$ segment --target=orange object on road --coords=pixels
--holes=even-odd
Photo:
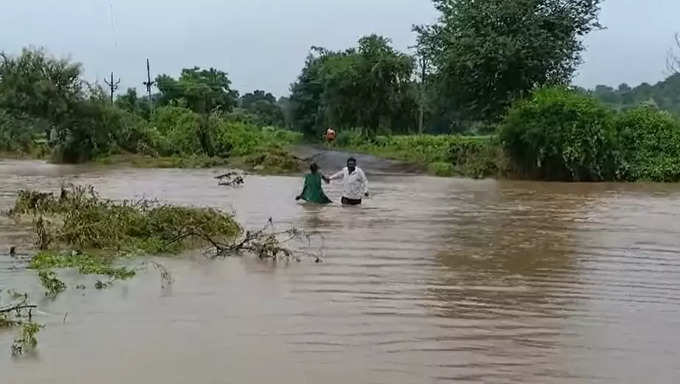
[[[329,128],[326,132],[326,133],[325,137],[328,142],[331,142],[335,140],[336,136],[336,132],[331,128]]]

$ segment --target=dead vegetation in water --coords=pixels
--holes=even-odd
[[[55,298],[58,294],[62,292],[66,289],[66,285],[63,281],[59,280],[54,272],[50,270],[39,270],[38,275],[42,285],[46,289],[45,296],[51,298]]]
[[[18,326],[28,321],[32,321],[32,311],[38,307],[30,303],[27,294],[14,296],[21,299],[10,304],[0,306],[0,329],[3,328]]]
[[[10,348],[12,356],[19,356],[23,354],[28,350],[36,348],[38,342],[36,336],[43,326],[33,322],[29,321],[21,325],[21,329],[19,335],[14,339],[12,344]]]
[[[176,241],[183,241],[187,239],[199,239],[210,245],[204,253],[211,259],[233,256],[241,256],[245,254],[253,255],[262,260],[285,261],[301,261],[300,256],[311,256],[316,263],[321,262],[320,253],[309,252],[296,247],[289,247],[288,244],[295,241],[311,246],[312,235],[293,227],[279,231],[274,224],[273,219],[269,218],[267,224],[261,229],[253,231],[246,231],[237,239],[225,242],[213,237],[209,234],[188,226],[185,231],[177,237]]]
[[[69,185],[62,187],[59,195],[33,191],[21,191],[10,214],[15,218],[32,217],[36,246],[40,251],[30,260],[29,268],[37,270],[48,297],[55,297],[67,287],[52,270],[59,268],[75,268],[79,273],[106,276],[109,280],[99,280],[94,287],[99,289],[109,287],[115,280],[126,279],[136,275],[133,269],[115,266],[116,261],[126,256],[163,255],[176,254],[189,249],[203,249],[210,258],[249,254],[264,260],[301,261],[300,256],[309,255],[317,262],[321,261],[320,256],[300,249],[293,252],[290,242],[295,241],[311,243],[311,236],[293,227],[277,231],[271,218],[262,229],[244,232],[232,216],[214,209],[172,206],[149,200],[125,201],[117,202],[99,197],[92,186],[85,187]],[[172,283],[168,272],[154,265],[161,273],[164,286]],[[226,174],[222,179],[238,180],[239,174]]]
[[[27,294],[17,294],[12,291],[9,296],[13,299],[20,299],[9,304],[0,306],[0,329],[4,328],[19,327],[19,333],[14,339],[10,347],[10,351],[13,356],[17,357],[23,354],[27,351],[37,346],[37,333],[41,330],[42,326],[34,322],[32,312],[37,306],[30,303]]]
[[[236,172],[229,172],[215,177],[218,181],[218,185],[222,186],[226,186],[235,187],[241,186],[246,182],[242,173]]]
[[[33,217],[37,248],[44,250],[74,249],[82,253],[89,250],[96,250],[98,254],[153,254],[176,253],[188,248],[194,248],[201,244],[173,241],[188,227],[194,228],[198,231],[223,240],[234,238],[240,234],[241,229],[232,216],[214,209],[202,208],[179,207],[146,200],[116,202],[98,197],[93,187],[67,186],[62,188],[58,197],[53,194],[33,191],[20,191],[14,207],[10,212],[13,217],[26,216]]]

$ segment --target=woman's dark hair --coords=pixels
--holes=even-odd
[[[316,163],[312,163],[310,166],[310,170],[312,173],[316,173],[317,172],[319,168],[317,164]]]

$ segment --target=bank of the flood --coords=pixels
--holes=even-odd
[[[158,197],[172,204],[208,206],[235,212],[237,220],[247,227],[259,226],[271,216],[278,222],[316,230],[323,236],[324,263],[309,262],[275,265],[248,258],[211,262],[198,254],[163,261],[176,279],[170,290],[161,289],[159,274],[152,269],[141,270],[137,277],[103,290],[60,295],[55,301],[40,298],[41,288],[33,273],[22,270],[25,265],[0,254],[0,286],[25,287],[41,307],[40,320],[46,324],[36,354],[15,361],[8,356],[12,334],[0,333],[0,370],[9,382],[31,383],[89,381],[103,383],[265,382],[386,383],[422,382],[575,383],[677,382],[679,371],[680,264],[677,260],[680,204],[680,187],[674,185],[628,184],[559,184],[439,178],[386,173],[369,175],[372,198],[360,209],[300,206],[293,201],[302,181],[298,178],[248,176],[242,188],[220,188],[212,178],[219,170],[162,170],[48,165],[32,162],[1,162],[0,210],[9,208],[19,188],[57,189],[64,181],[95,185],[106,198]],[[28,242],[25,230],[0,220],[0,249]],[[341,189],[335,184],[328,189],[328,195],[336,201]]]

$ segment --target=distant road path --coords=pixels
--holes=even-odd
[[[324,172],[328,173],[340,169],[345,166],[347,158],[351,156],[357,159],[358,166],[364,170],[367,174],[421,174],[425,172],[421,166],[398,161],[381,158],[370,155],[350,151],[336,150],[328,150],[324,146],[304,145],[300,145],[292,148],[291,152],[298,157],[318,164]]]

